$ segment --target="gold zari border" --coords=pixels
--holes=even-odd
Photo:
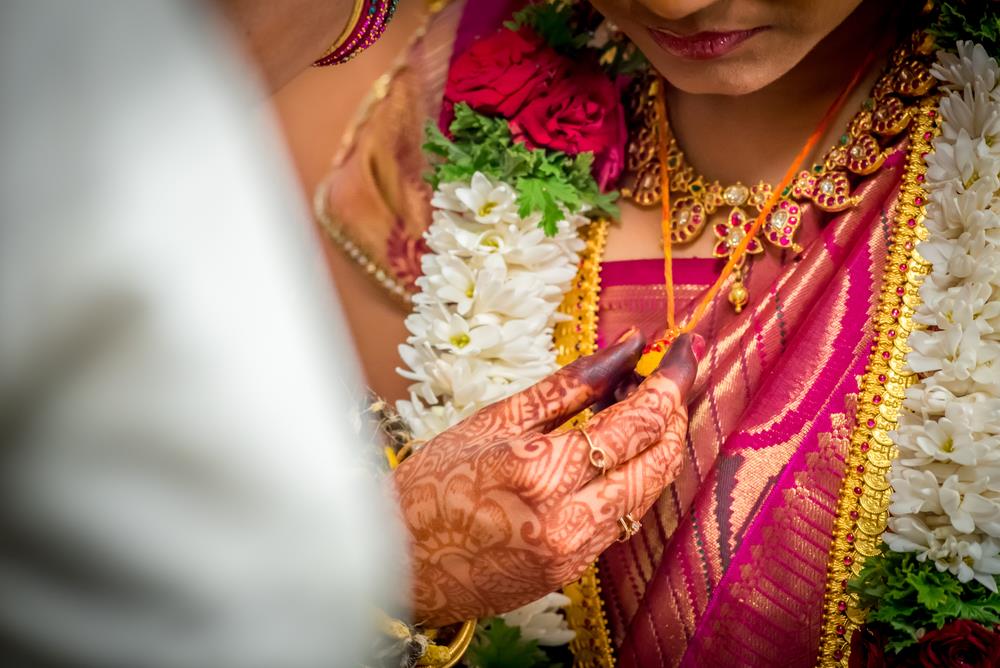
[[[571,320],[556,324],[554,334],[558,365],[563,366],[584,355],[592,354],[597,349],[597,319],[600,290],[600,267],[608,231],[608,221],[599,219],[582,230],[581,237],[586,245],[581,257],[579,269],[573,284],[565,295],[559,311],[570,316]],[[566,613],[569,626],[577,633],[570,645],[576,668],[611,668],[614,664],[611,643],[600,593],[600,583],[596,564],[591,564],[580,579],[564,587],[563,592],[571,601]],[[574,426],[590,418],[589,410],[575,417],[568,425]]]
[[[880,554],[881,537],[886,527],[891,490],[886,475],[897,452],[888,434],[895,428],[905,389],[916,380],[905,364],[908,336],[913,328],[912,316],[920,301],[918,289],[931,267],[916,251],[916,244],[927,237],[922,217],[927,196],[923,185],[926,171],[925,156],[931,151],[930,140],[938,129],[937,96],[930,96],[922,101],[911,124],[907,160],[896,215],[892,227],[889,251],[878,308],[874,318],[875,340],[859,393],[857,419],[851,438],[845,478],[841,489],[829,561],[818,665],[824,668],[847,667],[852,633],[864,623],[865,613],[859,607],[858,596],[847,590],[847,581],[859,573],[866,558]]]

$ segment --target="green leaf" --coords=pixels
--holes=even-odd
[[[592,174],[593,155],[585,153],[572,157],[560,152],[529,148],[513,141],[508,123],[504,119],[488,117],[478,113],[465,104],[459,104],[454,107],[455,117],[449,128],[452,138],[446,137],[434,123],[428,123],[424,148],[432,162],[432,172],[426,178],[435,189],[442,183],[470,180],[477,171],[512,185],[518,196],[519,214],[524,218],[536,213],[541,213],[540,227],[549,235],[556,234],[558,222],[568,213],[576,213],[586,207],[589,215],[618,216],[616,192],[602,193]]]
[[[941,573],[934,570],[925,570],[915,571],[907,577],[907,581],[916,591],[917,601],[924,607],[932,611],[944,606],[950,601],[961,595],[961,584],[948,573],[948,577],[941,577]]]
[[[998,3],[985,0],[952,0],[940,3],[935,21],[928,31],[933,35],[938,46],[943,48],[954,49],[955,43],[960,40],[970,40],[981,43],[990,55],[995,57],[1000,54],[1000,7]]]
[[[566,53],[571,53],[585,47],[588,41],[588,35],[579,29],[572,3],[556,2],[535,2],[514,13],[513,20],[504,24],[507,28],[516,31],[528,26],[554,49]]]
[[[477,628],[476,635],[465,656],[466,661],[475,668],[555,668],[557,664],[553,664],[539,647],[537,641],[522,639],[520,628],[508,626],[502,618],[496,617],[488,620]]]

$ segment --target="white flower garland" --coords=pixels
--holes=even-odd
[[[980,45],[960,41],[957,55],[941,51],[932,73],[942,81],[941,132],[927,161],[928,203],[925,222],[930,237],[918,247],[922,256],[931,263],[932,270],[921,288],[922,303],[913,319],[924,328],[910,334],[908,364],[922,379],[907,390],[897,430],[892,436],[900,454],[888,474],[893,490],[886,542],[893,552],[916,552],[918,560],[932,560],[940,571],[950,570],[962,583],[975,579],[996,592],[996,574],[1000,574],[1000,175],[1000,68]]]
[[[432,196],[433,220],[425,235],[430,251],[422,257],[422,276],[416,281],[420,291],[414,298],[414,312],[405,320],[410,336],[398,351],[408,368],[396,370],[411,381],[410,400],[397,402],[397,410],[407,421],[416,439],[430,439],[483,407],[534,384],[558,368],[553,340],[553,326],[564,317],[557,309],[577,272],[580,254],[585,245],[577,231],[588,220],[581,215],[568,215],[557,224],[557,235],[548,238],[539,227],[541,214],[520,218],[514,188],[477,172],[468,183],[442,183]],[[556,592],[502,616],[510,625],[519,626],[524,637],[546,645],[566,644],[576,635],[556,610],[570,601]]]
[[[538,226],[542,214],[519,217],[516,191],[509,185],[477,172],[468,183],[442,183],[432,196],[433,218],[425,237],[431,251],[423,256],[414,311],[405,321],[410,334],[399,353],[408,368],[397,371],[412,382],[409,399],[396,405],[418,439],[429,439],[483,407],[531,385],[557,369],[552,327],[563,317],[557,310],[576,273],[583,244],[577,230],[588,220],[582,215],[568,215],[558,223],[558,234],[549,238]]]

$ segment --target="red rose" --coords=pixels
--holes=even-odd
[[[887,664],[884,649],[885,639],[879,634],[878,630],[866,624],[852,633],[849,658],[849,668],[885,668]]]
[[[603,190],[617,179],[623,169],[627,136],[624,111],[618,87],[603,73],[595,69],[574,72],[556,82],[525,105],[510,123],[514,138],[531,146],[561,151],[571,155],[589,151],[594,153],[594,177]]]
[[[915,652],[914,660],[909,665],[918,666],[922,668],[991,668],[1000,666],[1000,633],[971,620],[956,620],[939,629],[926,633],[915,647],[909,649]]]
[[[569,61],[556,53],[532,32],[503,29],[492,36],[478,40],[452,64],[444,95],[445,104],[448,109],[463,102],[480,113],[511,118],[532,98],[536,96],[570,65]]]

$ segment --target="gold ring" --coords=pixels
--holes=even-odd
[[[605,450],[594,444],[593,440],[583,426],[576,427],[582,434],[588,443],[589,449],[589,460],[592,465],[599,470],[602,475],[606,473],[608,461],[608,457]]]
[[[638,533],[642,526],[641,522],[633,517],[631,513],[626,513],[624,516],[618,519],[618,524],[621,532],[617,540],[619,542],[626,542],[637,533]]]

